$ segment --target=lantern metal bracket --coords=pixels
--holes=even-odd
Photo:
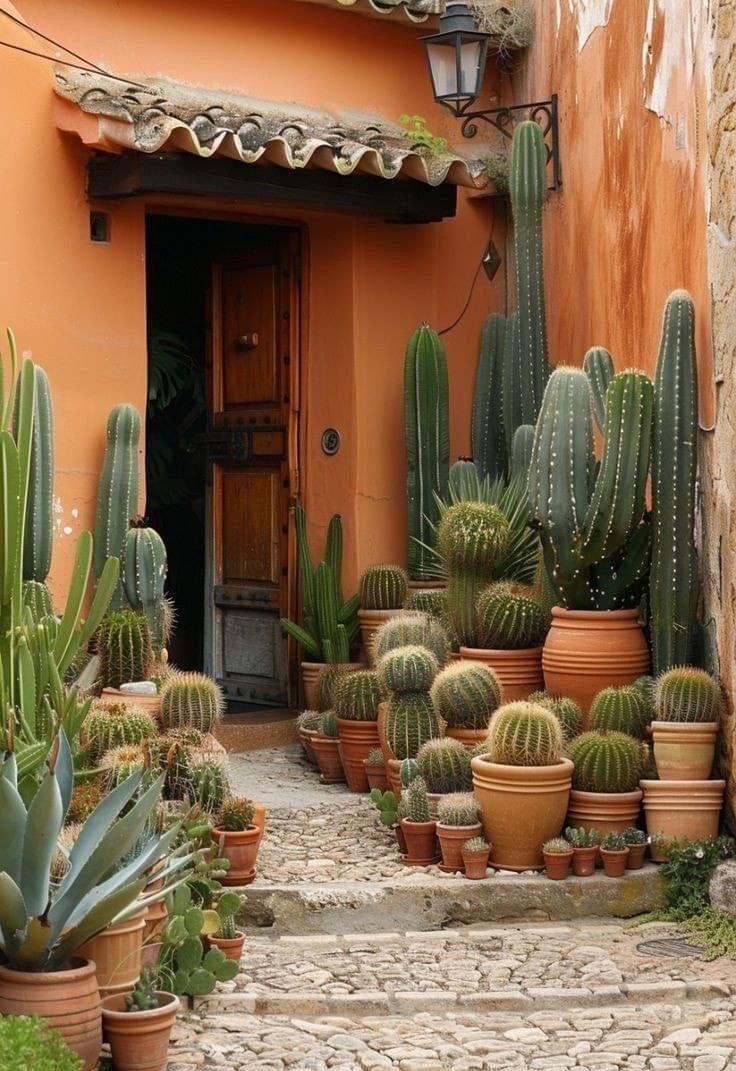
[[[457,117],[462,120],[461,132],[464,137],[471,139],[477,135],[480,121],[492,126],[507,138],[512,139],[514,126],[523,119],[528,119],[538,122],[542,129],[547,153],[547,160],[550,167],[551,181],[547,189],[554,190],[562,185],[559,144],[558,109],[558,98],[555,93],[549,100],[502,107],[491,109],[471,109],[471,101],[467,107],[456,110]]]

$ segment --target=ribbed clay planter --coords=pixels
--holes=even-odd
[[[375,635],[379,628],[387,621],[404,611],[400,609],[362,609],[358,611],[358,617],[360,624],[361,636],[365,653],[369,666],[373,667],[375,663],[374,647],[375,641]]]
[[[543,852],[546,875],[551,880],[565,880],[569,875],[573,859],[573,850],[572,848],[567,852]]]
[[[405,865],[422,866],[432,865],[437,862],[439,857],[437,847],[436,824],[434,820],[427,822],[412,822],[402,818],[401,823],[407,849],[404,859]]]
[[[473,782],[475,794],[481,809],[481,816],[486,838],[491,845],[491,864],[498,868],[516,871],[537,870],[544,866],[542,844],[560,834],[567,810],[574,763],[564,758],[557,764],[539,767],[519,767],[493,763],[477,755],[472,760]]]
[[[316,734],[316,730],[310,730],[298,728],[297,733],[306,757],[309,762],[316,765],[316,757],[312,745],[312,740]]]
[[[459,659],[480,662],[490,667],[497,674],[501,687],[501,697],[503,703],[524,699],[531,693],[544,688],[544,679],[542,669],[542,647],[517,650],[500,650],[471,648],[460,646]]]
[[[456,826],[448,825],[438,822],[436,828],[437,836],[439,840],[442,857],[442,868],[448,872],[464,872],[464,865],[462,851],[464,844],[472,838],[481,835],[482,827],[480,822],[465,826]]]
[[[487,874],[489,855],[489,850],[468,852],[463,847],[462,854],[465,877],[472,880],[478,880],[486,878]]]
[[[241,958],[246,935],[240,931],[236,931],[236,938],[223,938],[216,935],[209,935],[204,937],[204,942],[207,948],[216,948],[221,950],[227,958],[239,963]]]
[[[624,793],[604,793],[586,792],[573,789],[570,794],[567,825],[597,830],[604,834],[610,832],[622,832],[637,823],[641,807],[642,793],[640,789]]]
[[[312,744],[320,773],[320,781],[326,784],[343,783],[346,779],[340,754],[340,748],[339,739],[332,737],[327,737],[319,733],[313,738]]]
[[[664,781],[706,780],[710,777],[714,760],[718,723],[690,723],[654,721],[650,724],[653,741],[653,752],[659,778]]]
[[[459,740],[468,750],[472,750],[480,744],[484,742],[488,734],[488,729],[472,729],[447,726],[445,732],[445,736],[454,739]]]
[[[367,780],[370,790],[377,788],[382,791],[389,790],[389,784],[385,764],[383,761],[380,765],[374,764],[369,764],[364,760],[364,767]]]
[[[626,864],[626,869],[631,870],[637,870],[642,868],[648,847],[647,843],[629,845],[629,852]]]
[[[555,606],[552,610],[552,624],[543,649],[542,662],[546,689],[553,694],[568,696],[579,704],[585,718],[595,695],[604,688],[631,683],[649,671],[650,662],[648,646],[635,609],[610,611],[569,610]]]
[[[619,850],[608,850],[601,847],[600,852],[604,870],[607,877],[616,878],[623,876],[627,867],[627,860],[629,852],[629,847]]]
[[[575,847],[573,850],[573,858],[572,865],[575,876],[581,877],[590,876],[594,874],[599,851],[597,846],[581,848]]]
[[[213,836],[220,842],[220,854],[230,861],[230,869],[217,879],[226,886],[243,886],[251,883],[255,879],[257,854],[262,834],[262,827],[253,825],[247,829],[240,831],[224,830],[218,827],[213,828]]]
[[[364,761],[370,752],[379,746],[378,728],[376,721],[360,721],[338,718],[339,738],[339,751],[348,787],[351,792],[368,792],[369,784]]]
[[[0,1015],[30,1016],[37,1015],[44,1019],[50,1027],[58,1032],[66,1043],[83,1061],[83,1071],[96,1071],[102,1042],[100,996],[94,964],[75,958],[67,969],[51,972],[25,972],[13,970],[6,966],[0,966]]]
[[[117,995],[106,998],[101,1005],[105,1038],[110,1043],[114,1071],[166,1071],[168,1064],[168,1051],[170,1036],[180,1004],[178,997],[171,993],[157,992],[159,1007],[145,1011],[126,1012],[123,996]]]
[[[77,954],[86,960],[92,961],[95,965],[98,985],[102,997],[130,992],[141,974],[144,931],[146,926],[146,909],[143,909],[130,919],[109,925],[94,937],[80,946]]]
[[[720,815],[725,787],[725,780],[674,781],[642,780],[640,783],[644,794],[644,808],[647,830],[651,837],[661,833],[666,841],[683,839],[694,840],[715,839],[718,835]],[[652,844],[650,853],[655,861],[661,861],[666,857]]]

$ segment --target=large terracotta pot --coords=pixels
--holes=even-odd
[[[328,784],[345,782],[346,778],[340,754],[339,739],[332,737],[327,737],[318,733],[313,739],[312,744],[320,773],[320,779],[322,783]]]
[[[38,1015],[60,1034],[69,1047],[83,1059],[83,1071],[93,1071],[97,1068],[102,1041],[100,999],[94,963],[75,958],[68,969],[45,973],[15,971],[6,966],[0,966],[0,1015]]]
[[[648,672],[650,663],[648,646],[638,618],[638,610],[598,611],[569,610],[554,606],[552,610],[552,624],[543,649],[542,662],[546,689],[553,694],[570,697],[578,703],[585,717],[596,694],[605,687],[631,683]]]
[[[401,823],[407,849],[407,853],[404,859],[405,865],[428,866],[437,862],[439,857],[437,848],[436,825],[435,821],[425,822],[413,822],[402,818]]]
[[[160,695],[156,695],[150,696],[127,693],[111,688],[103,688],[101,695],[102,701],[106,701],[111,704],[125,704],[138,707],[143,709],[150,713],[155,719],[160,720],[161,708],[161,700]]]
[[[358,611],[358,617],[360,624],[361,634],[363,645],[369,666],[375,666],[375,654],[374,649],[376,632],[386,621],[402,613],[403,609],[362,609]]]
[[[493,763],[482,757],[472,758],[473,782],[486,838],[491,845],[491,864],[501,869],[516,871],[534,870],[543,868],[542,844],[561,832],[567,810],[574,764],[568,758],[555,765],[539,767],[519,767]]]
[[[78,948],[78,955],[95,963],[97,978],[101,996],[130,992],[141,974],[143,942],[147,911],[143,909],[128,920],[110,925]]]
[[[375,765],[369,764],[364,761],[364,766],[367,780],[370,790],[377,788],[383,792],[389,789],[389,784],[385,764]]]
[[[371,750],[379,746],[378,724],[374,721],[360,721],[338,718],[340,755],[348,787],[353,792],[368,792],[369,786],[364,761]]]
[[[725,780],[678,781],[642,780],[640,783],[644,794],[644,808],[647,830],[651,837],[661,833],[666,841],[683,839],[694,840],[715,839],[718,835],[720,815],[725,787]],[[659,862],[665,856],[652,845],[651,850],[652,858]]]
[[[570,796],[567,824],[574,827],[581,827],[587,829],[596,829],[602,833],[615,832],[622,832],[636,824],[641,807],[642,793],[639,788],[631,792],[619,793],[600,793],[572,790]]]
[[[469,750],[472,750],[487,739],[488,729],[475,729],[459,728],[447,726],[445,731],[445,735],[450,738],[458,740]]]
[[[102,1003],[102,1012],[105,1038],[110,1044],[113,1064],[116,1071],[166,1071],[168,1064],[168,1051],[170,1035],[180,1004],[178,997],[174,994],[159,992],[157,996],[159,1007],[145,1011],[129,1012],[125,1011],[124,996],[116,995],[105,998]]]
[[[227,958],[239,963],[241,958],[246,935],[241,931],[236,931],[236,937],[232,938],[225,938],[214,935],[208,935],[204,937],[204,942],[207,948],[216,948],[222,951]]]
[[[230,869],[217,879],[225,886],[243,886],[251,883],[255,879],[257,855],[263,829],[254,824],[246,830],[234,831],[224,830],[218,827],[213,828],[213,836],[220,841],[220,855],[230,861]]]
[[[544,688],[544,679],[542,671],[542,647],[517,650],[501,650],[470,648],[460,646],[459,659],[482,662],[496,672],[501,685],[501,696],[504,703],[524,699],[531,693]]]
[[[465,826],[453,826],[438,822],[436,828],[437,836],[439,840],[444,870],[450,872],[464,872],[464,865],[462,851],[464,844],[469,840],[482,834],[482,827],[480,822]]]
[[[653,721],[651,725],[653,741],[653,752],[659,778],[664,781],[676,781],[707,780],[710,776],[713,766],[718,723],[689,723]]]

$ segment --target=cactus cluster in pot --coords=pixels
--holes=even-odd
[[[724,707],[724,697],[722,688],[719,682],[704,670],[689,666],[680,666],[670,670],[656,680],[654,694],[654,699],[656,718],[660,721],[683,723],[719,723]]]
[[[485,664],[458,660],[440,671],[434,681],[430,693],[437,712],[449,729],[487,730],[492,715],[498,709],[501,699],[501,690],[497,675]]]
[[[654,719],[652,723],[653,751],[659,778],[663,781],[690,781],[695,795],[704,787],[707,793],[712,792],[716,786],[697,784],[709,781],[714,763],[716,740],[724,707],[724,695],[720,682],[703,670],[690,666],[673,667],[657,679],[654,686]],[[644,787],[648,793],[666,791],[665,787],[652,786],[648,780]]]
[[[438,672],[438,662],[429,649],[416,645],[408,645],[391,650],[382,657],[379,663],[379,673],[384,686],[390,695],[386,709],[384,732],[386,746],[394,759],[415,758],[423,743],[440,735],[440,722],[429,694],[432,683]]]

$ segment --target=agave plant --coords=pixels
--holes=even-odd
[[[72,753],[63,729],[54,740],[41,784],[27,807],[19,791],[17,764],[14,753],[7,753],[0,767],[0,812],[3,816],[3,836],[0,840],[0,962],[18,971],[45,972],[63,969],[78,947],[114,921],[121,921],[146,906],[149,901],[140,895],[150,879],[151,867],[165,859],[156,876],[164,878],[164,889],[173,888],[186,877],[192,856],[186,845],[174,847],[181,829],[178,822],[161,835],[151,832],[150,818],[159,798],[165,775],[161,775],[135,799],[145,771],[140,769],[101,800],[84,823],[67,857],[68,868],[60,882],[51,883],[52,869],[73,789],[74,777]],[[150,901],[162,896],[159,890]]]

